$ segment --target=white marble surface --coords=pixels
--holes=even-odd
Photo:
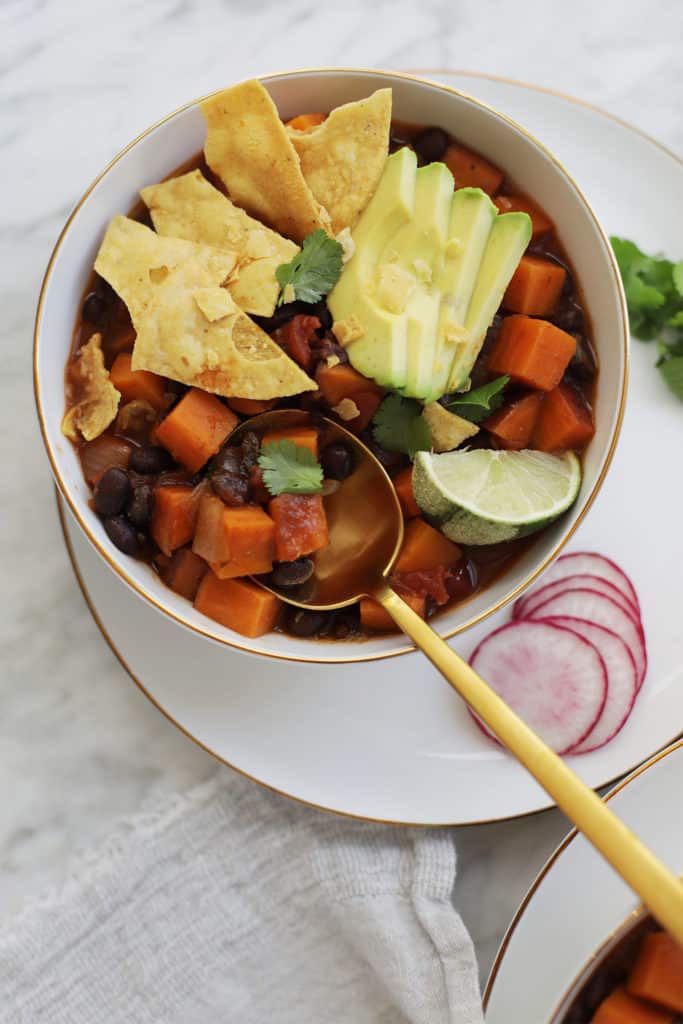
[[[45,886],[59,882],[75,849],[101,841],[117,816],[132,813],[152,790],[182,790],[216,770],[213,761],[173,729],[128,680],[100,636],[77,590],[61,540],[49,477],[32,410],[30,359],[32,321],[40,279],[52,246],[72,203],[100,168],[137,132],[184,101],[245,75],[298,66],[459,67],[515,77],[575,94],[628,119],[679,152],[683,150],[683,102],[680,88],[683,9],[677,0],[583,0],[551,5],[543,0],[519,0],[514,6],[493,0],[345,0],[344,4],[291,0],[145,0],[89,0],[4,0],[0,6],[0,137],[3,187],[0,208],[1,319],[0,434],[3,529],[0,535],[0,572],[4,593],[0,630],[0,923],[34,899]],[[501,935],[528,883],[567,827],[558,813],[546,813],[526,820],[457,831],[460,865],[456,899],[477,942],[482,968],[487,968]]]

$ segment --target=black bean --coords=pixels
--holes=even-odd
[[[240,448],[235,446],[224,446],[217,454],[213,460],[211,467],[212,473],[221,472],[225,472],[238,476],[242,474],[242,452]]]
[[[130,522],[135,526],[142,529],[146,528],[150,523],[154,506],[154,487],[149,483],[145,482],[140,484],[135,487],[126,507],[126,515]]]
[[[333,319],[325,300],[323,299],[313,305],[311,309],[311,315],[318,317],[320,321],[322,330],[327,331],[331,330]]]
[[[323,468],[324,477],[334,480],[344,480],[353,472],[353,456],[351,451],[347,445],[337,442],[329,443],[322,451],[321,456],[321,464]]]
[[[445,152],[449,142],[447,133],[441,129],[436,127],[430,127],[423,131],[413,139],[412,145],[417,154],[418,159],[421,163],[426,164],[441,160]]]
[[[248,431],[243,437],[241,445],[241,454],[243,471],[247,473],[257,464],[260,448],[260,440],[257,434],[252,431]]]
[[[93,499],[95,510],[101,517],[116,516],[122,511],[128,499],[130,492],[130,484],[127,472],[120,468],[109,468],[101,477],[95,487]]]
[[[84,300],[82,313],[83,319],[95,326],[104,326],[108,312],[106,300],[99,294],[93,291],[88,294]]]
[[[170,468],[173,460],[168,452],[164,448],[153,445],[144,445],[132,451],[130,462],[130,468],[139,473],[147,475],[157,475]]]
[[[576,349],[569,365],[569,371],[580,381],[587,381],[594,377],[597,370],[597,358],[590,342],[584,335],[575,335],[576,339]]]
[[[298,586],[308,581],[314,573],[314,563],[309,557],[301,557],[295,561],[289,562],[281,562],[275,565],[271,575],[271,579],[274,586],[284,588]]]
[[[320,632],[325,625],[329,616],[329,613],[305,609],[293,609],[288,615],[286,624],[288,631],[297,636],[302,637],[310,637]]]
[[[555,312],[552,318],[553,322],[561,329],[570,333],[583,330],[584,320],[583,312],[577,304],[570,300],[566,300],[561,303]]]
[[[115,515],[109,517],[104,520],[104,528],[108,536],[114,545],[125,554],[132,555],[138,554],[141,545],[137,530],[123,515]]]
[[[215,494],[229,507],[239,507],[247,502],[249,487],[248,479],[241,474],[236,474],[226,470],[218,470],[211,475],[211,485]]]
[[[385,449],[375,441],[370,430],[362,437],[365,443],[388,473],[392,474],[402,468],[405,460],[404,455],[399,452],[392,452]]]

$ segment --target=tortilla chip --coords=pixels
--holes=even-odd
[[[62,421],[62,432],[73,441],[83,440],[90,441],[100,436],[116,417],[121,396],[119,392],[111,383],[108,372],[105,367],[101,344],[101,335],[98,333],[91,336],[87,343],[80,348],[74,362],[69,368],[69,378],[78,400],[67,412]]]
[[[322,124],[305,132],[288,129],[289,136],[300,159],[304,177],[315,197],[330,214],[334,235],[355,223],[376,189],[388,154],[392,103],[392,92],[389,88],[378,90],[366,99],[346,104],[333,110]]]
[[[212,285],[221,285],[234,270],[237,260],[236,253],[175,238],[163,238],[144,225],[120,215],[114,217],[110,223],[95,261],[95,271],[110,284],[125,303],[133,320],[144,314],[153,293],[153,285],[159,284],[176,266],[193,259],[210,279]],[[206,283],[203,275],[197,286]]]
[[[117,216],[110,225],[97,258],[96,269],[113,286],[128,307],[137,334],[132,359],[132,370],[142,369],[225,396],[265,400],[315,390],[317,386],[289,356],[236,305],[228,291],[220,288],[231,264],[231,254],[191,242],[160,237],[144,226]]]
[[[300,243],[308,234],[320,228],[330,231],[330,220],[327,212],[315,198],[304,177],[298,156],[272,99],[260,82],[251,80],[230,88],[204,101],[201,106],[208,128],[204,150],[207,163],[225,184],[233,201],[283,235]]]
[[[234,279],[228,282],[228,288],[236,303],[247,313],[268,317],[273,315],[279,293],[279,286],[275,277],[275,269],[281,264],[290,262],[299,250],[296,245],[251,217],[206,180],[198,169],[177,177],[142,189],[141,195],[148,208],[157,233],[203,244],[238,253],[238,271]]]

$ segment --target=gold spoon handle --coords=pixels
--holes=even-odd
[[[606,805],[506,704],[462,658],[445,643],[424,620],[385,584],[374,590],[373,595],[402,629],[424,653],[469,706],[498,737],[504,745],[529,771],[567,816],[639,896],[657,919],[678,942],[683,946],[683,884]]]

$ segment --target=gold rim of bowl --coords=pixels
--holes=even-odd
[[[201,97],[184,104],[143,131],[113,158],[87,188],[70,214],[59,236],[49,259],[41,287],[34,326],[33,369],[35,402],[43,441],[59,491],[90,542],[113,571],[144,599],[158,610],[192,631],[229,647],[255,655],[284,661],[326,664],[378,661],[414,652],[414,644],[405,644],[392,650],[372,654],[362,653],[363,641],[339,641],[346,649],[343,653],[329,657],[265,651],[239,639],[228,638],[208,627],[202,628],[171,609],[134,580],[94,535],[62,478],[57,457],[50,444],[42,405],[38,372],[38,351],[45,292],[63,241],[80,209],[100,182],[117,163],[145,137],[180,113],[200,103],[208,97]],[[569,181],[587,210],[605,247],[621,309],[623,328],[621,340],[623,363],[620,397],[613,433],[599,474],[576,520],[563,534],[548,556],[509,594],[485,610],[441,634],[445,640],[461,633],[490,616],[515,599],[554,559],[570,539],[583,521],[599,492],[612,460],[623,421],[629,369],[628,318],[625,297],[617,265],[607,236],[586,196],[558,159],[534,136],[516,122],[489,105],[464,92],[434,80],[406,72],[359,68],[319,67],[272,73],[259,77],[264,82],[302,75],[352,73],[417,82],[461,97],[488,111],[530,140]]]

